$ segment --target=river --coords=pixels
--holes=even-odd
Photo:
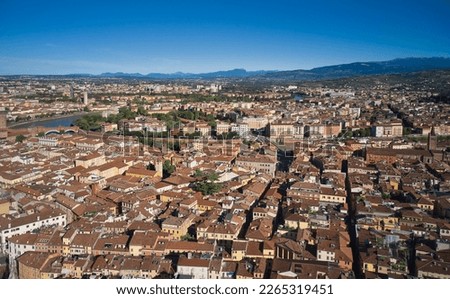
[[[78,119],[82,117],[85,113],[83,114],[78,114],[59,117],[40,120],[35,120],[27,122],[21,123],[12,123],[7,127],[18,129],[23,128],[38,127],[38,126],[54,128],[55,127],[62,126],[67,127],[71,125]]]
[[[294,100],[298,102],[302,102],[303,100],[303,94],[297,93],[295,93],[294,96]]]

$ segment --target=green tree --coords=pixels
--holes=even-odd
[[[211,172],[206,175],[206,179],[211,182],[213,182],[217,180],[218,180],[218,174],[214,172]]]
[[[43,132],[39,132],[37,135],[37,137],[44,137],[45,135],[45,133]]]
[[[194,119],[194,113],[193,115],[192,111],[187,110],[185,111],[179,111],[178,116],[181,118],[192,120]]]
[[[165,160],[163,164],[163,176],[166,177],[170,176],[175,170],[175,166],[171,164],[172,163],[168,160]]]
[[[104,121],[104,119],[100,114],[96,113],[97,114],[93,114],[85,115],[75,121],[75,125],[79,127],[84,130],[89,130],[98,129],[100,126],[100,122]]]
[[[119,120],[124,119],[131,119],[136,117],[136,113],[132,111],[127,107],[122,107],[120,108],[119,109],[119,115],[118,113]]]
[[[194,177],[196,178],[200,178],[204,176],[204,175],[203,171],[202,171],[198,169],[196,169],[194,173]]]
[[[148,114],[148,113],[144,107],[142,106],[138,106],[137,113],[138,115],[147,116]]]
[[[196,191],[200,192],[204,195],[209,195],[214,194],[220,191],[222,187],[223,186],[219,183],[210,182],[206,181],[202,181],[196,183],[193,188]]]
[[[208,123],[208,125],[212,127],[216,127],[217,126],[217,122],[214,120],[209,120]]]
[[[22,143],[26,138],[24,135],[17,135],[15,139],[16,142]]]
[[[87,119],[82,117],[82,118],[79,119],[75,121],[75,124],[80,128],[84,130],[88,130],[90,129],[90,125]]]
[[[187,233],[187,234],[181,237],[181,240],[188,241],[195,241],[195,237]]]

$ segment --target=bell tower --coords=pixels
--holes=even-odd
[[[432,126],[430,133],[428,135],[427,149],[430,151],[433,151],[437,149],[437,137],[436,135],[434,126]]]

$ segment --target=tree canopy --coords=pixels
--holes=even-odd
[[[220,191],[222,187],[223,186],[219,183],[205,181],[196,182],[193,188],[196,191],[200,192],[204,195],[209,195],[214,194]]]
[[[18,135],[15,137],[15,141],[21,143],[25,140],[26,140],[26,137],[23,135]]]
[[[170,176],[175,170],[175,166],[171,164],[172,163],[168,160],[165,160],[163,164],[163,176],[166,177]]]

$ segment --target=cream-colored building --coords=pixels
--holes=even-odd
[[[230,131],[230,127],[231,127],[229,123],[221,122],[217,122],[216,127],[216,134],[219,135],[226,133],[228,133]]]
[[[268,123],[268,119],[265,117],[244,117],[242,120],[242,122],[247,124],[249,129],[251,130],[255,130],[264,128],[266,127]]]
[[[257,156],[241,156],[236,159],[236,164],[237,166],[260,172],[266,173],[274,177],[276,169],[277,161],[275,157],[260,155]]]
[[[376,125],[372,126],[371,132],[373,137],[401,137],[403,134],[403,126],[401,121],[392,121],[388,123],[377,123]]]
[[[271,140],[279,139],[285,137],[303,138],[305,132],[305,128],[303,124],[297,123],[291,120],[279,120],[269,124],[269,136]]]

